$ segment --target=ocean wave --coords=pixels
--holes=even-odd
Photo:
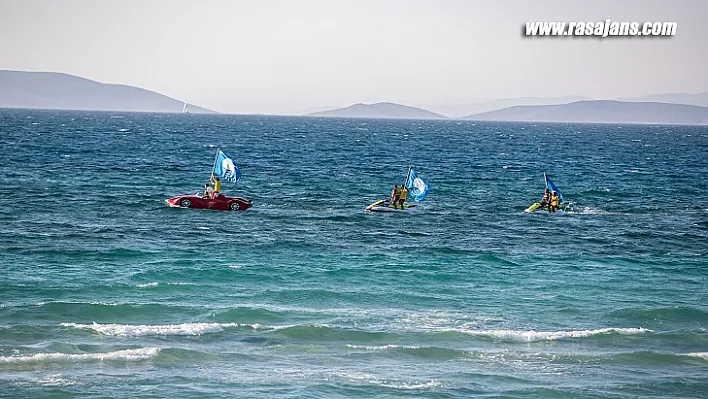
[[[151,282],[149,283],[137,284],[136,287],[139,288],[147,288],[167,285],[168,286],[192,286],[197,285],[193,283],[179,282],[173,282],[161,283],[155,282]]]
[[[45,378],[41,378],[34,381],[38,385],[50,387],[60,387],[76,385],[78,382],[68,379],[64,378],[60,375],[53,375]]]
[[[97,301],[87,302],[68,302],[58,301],[14,306],[2,315],[9,320],[17,322],[31,322],[38,319],[53,320],[60,322],[91,323],[115,323],[148,324],[158,320],[164,320],[177,315],[193,320],[203,314],[203,309],[193,306],[185,306],[155,303],[117,303]],[[157,287],[135,289],[148,291],[161,289]]]
[[[149,348],[129,349],[110,352],[73,354],[69,353],[38,353],[31,355],[9,356],[0,356],[0,362],[7,363],[36,362],[51,361],[103,361],[107,360],[128,361],[136,361],[148,359],[157,355],[161,349],[151,347]]]
[[[158,283],[156,282],[149,282],[151,283],[139,284],[136,286],[139,288],[145,288],[158,286]]]
[[[666,322],[679,323],[704,323],[708,322],[708,312],[695,307],[685,306],[677,306],[673,307],[647,308],[627,308],[614,311],[608,315],[612,318],[638,322],[646,325],[650,323],[655,324],[661,324]]]
[[[630,352],[581,353],[570,352],[568,353],[521,353],[517,354],[505,353],[506,357],[517,356],[526,360],[537,358],[561,364],[619,364],[653,366],[669,367],[686,363],[686,357],[703,357],[700,355],[708,355],[707,353],[695,353],[691,354],[681,353],[674,353],[662,351],[642,350]]]
[[[74,306],[78,305],[82,306],[84,305],[99,306],[118,306],[125,305],[122,303],[113,302],[95,301],[88,302],[60,301],[51,301],[47,302],[38,302],[33,305],[38,307],[58,305],[65,306],[63,305]]]
[[[160,335],[163,336],[173,335],[184,336],[198,336],[204,334],[222,332],[225,328],[244,327],[249,327],[253,329],[258,329],[263,328],[257,324],[221,323],[189,323],[169,325],[139,325],[117,324],[100,324],[96,323],[90,324],[62,323],[61,325],[65,327],[72,327],[82,329],[90,329],[102,334],[111,336],[132,337]]]
[[[325,324],[304,324],[300,325],[270,327],[279,333],[291,338],[321,341],[346,341],[369,342],[396,336],[394,332],[369,331],[332,326]]]
[[[349,345],[349,344],[345,347],[352,349],[360,349],[372,351],[376,351],[392,349],[419,349],[422,347],[416,346],[400,345],[396,345],[392,344],[376,346],[356,345]]]
[[[441,387],[442,383],[437,380],[433,380],[422,382],[397,380],[391,379],[382,379],[372,374],[359,372],[341,372],[333,374],[335,377],[358,383],[369,384],[388,388],[414,390],[427,389]]]
[[[683,354],[681,355],[692,357],[696,357],[708,360],[708,352],[694,352],[690,353]]]
[[[474,352],[467,350],[435,346],[395,345],[397,344],[373,345],[353,345],[349,344],[344,347],[353,350],[376,352],[385,351],[390,351],[397,356],[402,356],[411,357],[429,360],[438,360],[438,361],[455,359],[468,358],[475,356]]]
[[[588,337],[596,335],[610,334],[615,333],[625,335],[639,334],[653,331],[643,328],[605,328],[590,330],[549,331],[541,331],[507,330],[503,329],[491,330],[471,330],[463,328],[449,328],[442,331],[447,331],[460,332],[465,334],[483,336],[503,340],[521,342],[547,341]]]

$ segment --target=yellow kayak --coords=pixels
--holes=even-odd
[[[536,202],[526,209],[525,208],[524,213],[529,213],[533,212],[537,210],[541,207],[541,204],[537,202]]]
[[[546,207],[541,207],[541,204],[537,202],[533,204],[526,209],[525,208],[524,213],[532,213],[538,211],[548,211]],[[558,208],[552,213],[565,213],[563,212],[567,210],[567,205],[563,205]]]

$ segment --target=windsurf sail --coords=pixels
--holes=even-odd
[[[183,106],[182,113],[188,113],[188,103],[185,101]]]
[[[552,182],[550,178],[547,177],[546,173],[544,173],[544,177],[547,189],[553,192],[554,191],[558,194],[559,203],[563,203],[563,197],[561,192],[557,186]]]
[[[409,173],[405,185],[409,192],[408,195],[416,201],[420,201],[424,199],[428,194],[430,189],[428,184],[423,181],[417,174],[416,172],[409,168]]]
[[[221,179],[235,183],[236,183],[240,180],[242,175],[240,170],[237,166],[235,161],[224,153],[219,149],[217,153],[213,169],[213,175]]]

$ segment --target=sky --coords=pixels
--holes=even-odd
[[[221,112],[281,114],[303,113],[354,104],[387,101],[416,106],[472,103],[494,98],[580,96],[605,99],[661,93],[708,92],[708,0],[626,0],[622,1],[516,0],[251,0],[121,0],[0,0],[0,69],[62,72],[102,82],[137,86]],[[665,38],[532,38],[521,35],[525,21],[603,21],[608,18],[614,21],[677,21],[676,36]]]

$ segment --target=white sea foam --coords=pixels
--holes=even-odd
[[[610,213],[604,210],[587,207],[585,207],[581,209],[571,209],[566,212],[576,214],[593,215],[608,214]]]
[[[136,286],[139,288],[143,288],[159,286],[157,282],[149,282],[151,283],[139,284]]]
[[[158,335],[175,335],[196,336],[208,333],[214,333],[222,331],[226,328],[233,327],[239,327],[240,323],[189,323],[170,325],[137,325],[115,324],[100,324],[96,323],[92,324],[62,323],[61,325],[67,327],[72,327],[84,329],[91,329],[101,334],[113,336],[132,337]],[[251,325],[242,325],[246,327]],[[252,328],[257,329],[256,327],[251,326]]]
[[[257,323],[250,326],[255,329],[270,330],[279,330],[296,327],[307,327],[328,328],[332,328],[332,326],[327,324],[301,324],[299,325],[295,324],[291,325],[269,326],[263,326]]]
[[[64,301],[50,301],[48,302],[39,302],[34,305],[37,306],[42,306],[54,304],[59,304],[80,305],[84,305],[89,304],[89,305],[112,306],[118,306],[122,303],[110,302],[104,302],[100,301],[86,302]]]
[[[708,352],[694,352],[692,353],[688,353],[684,355],[686,356],[702,358],[708,360]]]
[[[147,359],[158,355],[160,348],[152,348],[129,349],[110,352],[94,353],[83,353],[79,354],[61,353],[54,352],[50,353],[39,353],[31,355],[17,356],[0,356],[0,363],[40,362],[43,361],[90,361],[97,360],[99,361],[110,360],[138,361]]]
[[[35,383],[39,385],[51,387],[60,387],[67,386],[76,385],[77,382],[75,381],[63,378],[61,375],[52,375],[45,378],[36,379]]]
[[[543,341],[549,341],[563,339],[578,338],[582,338],[600,334],[617,333],[626,335],[646,333],[653,331],[645,328],[605,328],[590,330],[551,331],[542,331],[506,330],[502,329],[494,330],[474,330],[455,328],[445,329],[443,331],[454,331],[472,335],[486,336],[504,340],[524,342]]]
[[[432,381],[418,383],[410,382],[406,382],[398,381],[400,382],[390,381],[383,381],[377,385],[385,387],[400,389],[407,389],[411,390],[426,389],[434,388],[443,386],[441,382],[436,380],[430,380]]]
[[[343,373],[336,373],[335,376],[341,378],[362,383],[397,389],[407,389],[412,390],[433,388],[442,386],[441,382],[434,380],[423,382],[406,381],[382,379],[372,374],[359,372],[345,372]]]
[[[387,345],[375,346],[353,345],[346,345],[346,347],[353,349],[362,349],[371,351],[375,351],[391,349],[419,349],[422,347],[417,346],[395,345],[391,344]]]

